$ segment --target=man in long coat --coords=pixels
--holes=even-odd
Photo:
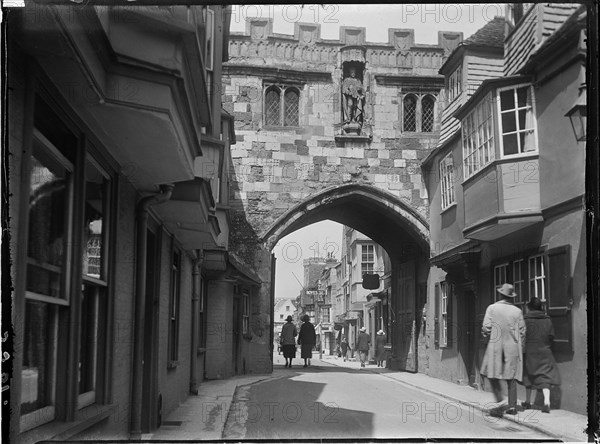
[[[523,377],[523,351],[525,344],[526,325],[521,310],[513,304],[513,300],[517,296],[512,285],[505,283],[497,290],[502,299],[487,307],[482,328],[482,335],[489,340],[483,359],[481,370],[481,374],[489,378],[497,402],[501,402],[503,398],[500,380],[506,380],[508,387],[508,409],[505,413],[512,414],[517,414],[517,404],[516,381],[521,381]],[[490,411],[491,416],[502,416],[501,407]]]

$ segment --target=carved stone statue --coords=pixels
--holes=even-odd
[[[352,124],[362,128],[363,118],[363,107],[365,95],[362,82],[356,77],[356,68],[350,66],[349,71],[349,76],[345,78],[342,83],[342,95],[344,119],[344,125]]]

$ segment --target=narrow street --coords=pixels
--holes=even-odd
[[[272,379],[238,388],[224,431],[223,439],[374,438],[412,438],[515,439],[549,439],[544,434],[507,420],[491,417],[477,409],[463,405],[405,385],[385,375],[370,371],[368,366],[366,370],[343,367],[324,361],[320,361],[316,352],[310,368],[303,368],[303,361],[297,358],[292,369],[284,368],[282,356],[275,356],[276,367]]]

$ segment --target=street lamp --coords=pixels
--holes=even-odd
[[[577,142],[586,141],[587,117],[586,85],[587,84],[582,83],[579,88],[579,96],[572,108],[564,115],[570,119]]]

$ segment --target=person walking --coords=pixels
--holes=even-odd
[[[301,358],[305,360],[304,367],[310,366],[311,363],[310,360],[312,357],[312,351],[316,343],[316,335],[314,325],[310,322],[310,318],[308,315],[304,315],[302,318],[303,323],[300,329],[300,332],[298,336],[298,344],[301,345]]]
[[[343,359],[344,362],[347,361],[347,354],[349,346],[348,342],[345,336],[344,338],[343,336],[340,346]]]
[[[551,319],[543,312],[541,300],[533,297],[527,305],[528,312],[524,317],[526,329],[523,384],[526,388],[526,400],[521,405],[528,410],[531,406],[530,400],[532,390],[542,390],[544,403],[542,413],[550,413],[550,388],[561,384],[561,380],[555,360],[552,353],[551,346],[554,336],[554,331]]]
[[[375,340],[375,354],[376,354],[375,358],[378,367],[383,367],[383,362],[385,358],[385,349],[384,347],[387,341],[387,337],[381,328],[377,333]]]
[[[508,387],[508,407],[507,414],[517,414],[517,402],[516,381],[521,381],[523,374],[523,351],[525,344],[526,327],[521,310],[512,303],[517,295],[512,284],[504,283],[497,291],[502,298],[495,303],[488,306],[486,310],[482,327],[482,335],[489,340],[483,359],[480,373],[489,379],[496,401],[500,403],[503,399],[501,380],[505,380]],[[502,417],[502,408],[500,406],[490,411],[490,416]]]
[[[292,368],[292,359],[295,358],[296,351],[295,338],[298,334],[297,331],[296,326],[292,323],[293,319],[291,315],[288,315],[286,319],[286,324],[283,325],[281,335],[281,344],[283,353],[285,360],[285,368]]]
[[[366,327],[360,327],[360,332],[356,341],[356,349],[359,353],[360,360],[361,364],[360,368],[364,368],[367,358],[371,340],[369,335],[366,332]]]

